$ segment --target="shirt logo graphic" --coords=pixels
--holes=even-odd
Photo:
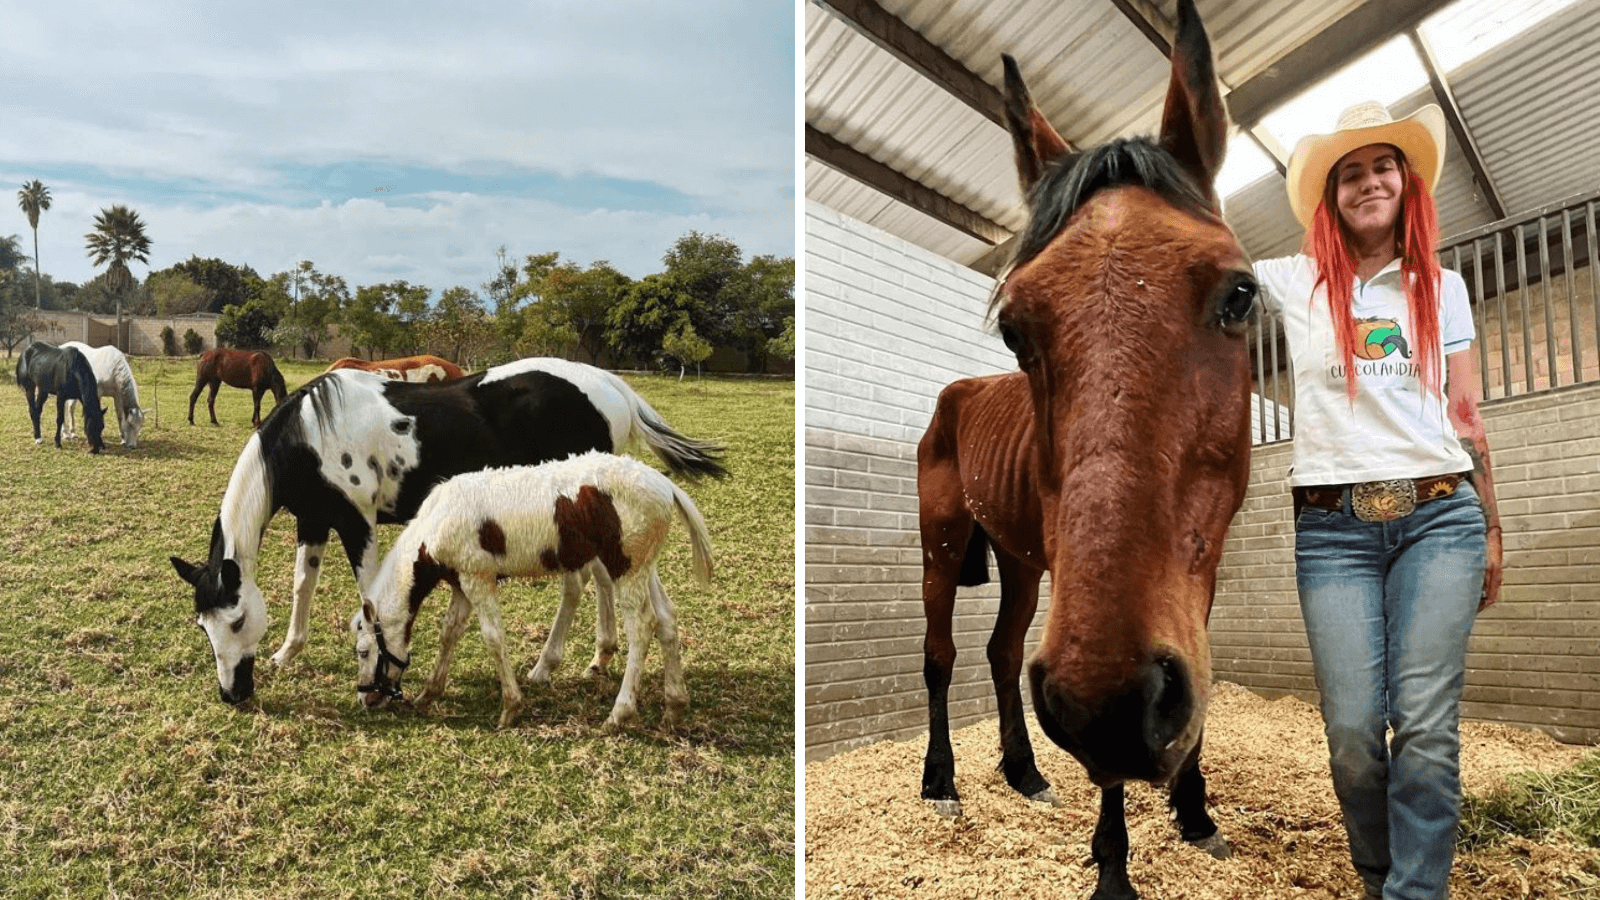
[[[1361,359],[1372,360],[1383,359],[1397,352],[1405,359],[1413,357],[1399,324],[1395,319],[1368,318],[1356,321],[1356,345],[1355,355]]]

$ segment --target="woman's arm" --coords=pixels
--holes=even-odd
[[[1482,502],[1486,518],[1488,533],[1484,592],[1479,607],[1480,611],[1496,602],[1501,584],[1503,554],[1502,533],[1492,477],[1490,451],[1483,422],[1478,408],[1481,400],[1480,378],[1476,358],[1471,350],[1461,350],[1446,357],[1447,377],[1446,398],[1449,417],[1474,467],[1469,476]]]

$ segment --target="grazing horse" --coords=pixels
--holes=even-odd
[[[287,634],[272,662],[281,668],[303,648],[312,598],[330,530],[338,534],[365,597],[376,562],[375,524],[409,522],[433,486],[455,475],[496,466],[531,465],[590,450],[617,451],[633,438],[644,442],[676,473],[724,475],[716,446],[688,439],[674,430],[618,376],[593,367],[558,359],[524,359],[443,384],[411,384],[347,369],[319,375],[279,406],[250,438],[235,465],[212,530],[207,561],[199,566],[171,557],[178,575],[194,587],[195,613],[214,650],[221,698],[235,704],[252,696],[254,657],[267,626],[265,599],[256,582],[256,562],[265,528],[276,511],[286,508],[296,517],[298,547],[292,609]]]
[[[269,390],[274,394],[275,406],[283,403],[287,394],[284,380],[271,356],[265,352],[230,349],[215,349],[203,352],[197,361],[196,380],[189,402],[188,422],[193,426],[195,402],[204,388],[209,387],[208,406],[212,425],[220,425],[215,414],[215,398],[221,384],[251,390],[253,398],[252,426],[259,427],[261,423],[260,408],[262,395]]]
[[[1159,138],[1123,139],[1076,154],[1034,108],[1014,61],[1006,57],[1006,113],[1030,214],[1012,266],[997,285],[990,311],[1021,372],[955,382],[943,390],[917,454],[930,733],[921,793],[943,814],[959,814],[946,700],[955,656],[951,622],[957,586],[987,581],[987,547],[993,548],[1000,577],[1000,607],[987,654],[998,699],[1004,776],[1014,789],[1035,800],[1057,802],[1034,762],[1019,689],[1025,635],[1035,612],[1042,573],[1051,573],[1050,607],[1041,643],[1026,666],[1035,714],[1044,734],[1079,760],[1103,795],[1091,852],[1100,870],[1093,900],[1136,898],[1127,874],[1123,784],[1134,779],[1169,786],[1182,837],[1221,857],[1229,848],[1205,809],[1199,755],[1211,674],[1207,624],[1226,529],[1248,486],[1250,377],[1244,334],[1254,309],[1256,286],[1237,240],[1220,216],[1212,182],[1222,162],[1227,124],[1213,72],[1209,43],[1190,0],[1181,0],[1169,88]]]
[[[501,728],[513,723],[522,705],[522,694],[504,651],[496,580],[512,576],[542,578],[590,568],[603,583],[613,582],[622,599],[629,646],[626,670],[607,725],[618,728],[637,718],[635,694],[649,637],[649,622],[663,648],[666,710],[664,722],[672,725],[689,700],[682,676],[674,609],[659,581],[656,562],[675,516],[683,520],[691,539],[695,572],[703,584],[710,581],[712,569],[710,536],[694,501],[668,478],[638,460],[593,451],[540,465],[492,469],[461,474],[435,487],[383,561],[352,623],[359,671],[357,691],[369,709],[401,695],[399,680],[409,661],[412,630],[423,599],[442,581],[452,585],[453,598],[444,618],[436,666],[418,702],[423,708],[443,693],[453,650],[472,610],[477,608],[484,640],[502,683]]]
[[[68,399],[79,400],[84,406],[84,431],[90,445],[90,452],[96,454],[103,451],[104,412],[94,372],[88,360],[77,349],[60,347],[36,340],[24,350],[18,361],[15,376],[27,399],[36,444],[42,443],[40,420],[46,398],[53,394],[57,397],[56,447],[60,449],[65,415],[65,404]]]
[[[440,357],[428,354],[387,360],[369,361],[348,357],[336,360],[325,370],[354,369],[377,373],[393,380],[413,382],[438,382],[461,378],[466,374],[458,365]]]
[[[61,343],[62,348],[70,347],[79,351],[90,363],[102,396],[109,396],[113,401],[123,445],[136,449],[144,415],[139,405],[137,386],[130,366],[125,355],[115,346],[107,345],[96,349],[75,341]],[[69,439],[75,437],[74,409],[79,401],[69,400],[66,405],[67,418],[64,436]]]

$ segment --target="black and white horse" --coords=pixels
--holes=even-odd
[[[76,349],[89,361],[102,396],[110,397],[113,402],[124,446],[137,448],[138,435],[145,416],[139,405],[137,385],[126,357],[117,347],[109,345],[95,348],[75,341],[62,342],[61,347]],[[66,404],[67,418],[64,437],[71,439],[75,437],[74,407],[79,403],[70,398]]]
[[[84,429],[92,454],[103,451],[104,410],[93,369],[82,353],[75,349],[59,347],[35,340],[22,353],[17,364],[15,376],[27,399],[36,444],[42,443],[40,419],[46,399],[53,393],[57,399],[56,448],[61,448],[65,401],[79,400],[84,405]]]
[[[213,648],[222,700],[238,704],[254,694],[254,658],[267,626],[265,598],[257,584],[256,561],[267,523],[278,510],[287,509],[296,516],[298,547],[291,616],[285,640],[271,661],[285,666],[305,644],[309,609],[330,531],[338,533],[363,594],[377,565],[374,524],[409,522],[433,486],[457,474],[496,466],[531,465],[592,450],[615,451],[637,438],[652,449],[674,473],[724,475],[715,446],[679,435],[619,377],[594,367],[558,359],[525,359],[443,384],[405,383],[352,369],[321,374],[280,404],[249,439],[233,470],[213,527],[207,562],[197,565],[172,556],[173,567],[195,590],[195,613]]]

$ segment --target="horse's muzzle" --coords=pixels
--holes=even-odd
[[[239,705],[250,699],[254,692],[253,670],[255,660],[254,656],[246,656],[236,665],[234,669],[231,689],[226,687],[219,689],[221,701],[233,705]]]
[[[1103,787],[1132,779],[1161,784],[1171,779],[1191,748],[1175,746],[1188,729],[1197,709],[1186,663],[1174,656],[1158,655],[1138,669],[1134,678],[1114,690],[1099,692],[1076,691],[1050,680],[1048,666],[1036,658],[1028,667],[1034,709],[1043,733],[1082,762],[1092,781]]]

